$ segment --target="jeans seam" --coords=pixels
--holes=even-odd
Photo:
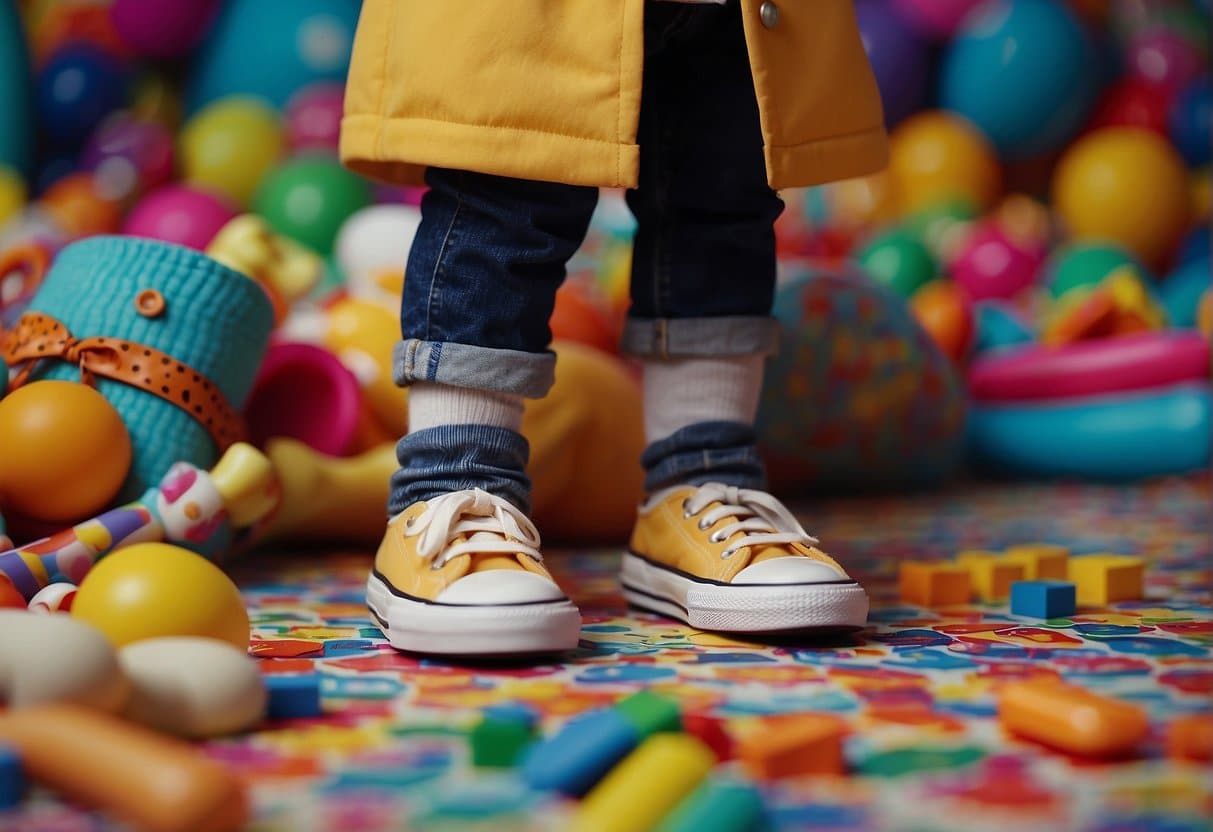
[[[463,205],[463,192],[464,178],[461,173],[459,185],[455,190],[456,205],[449,224],[442,240],[431,277],[431,283],[427,302],[425,332],[425,341],[435,341],[431,327],[432,311],[436,303],[436,299],[439,294],[438,287],[438,280],[445,276],[444,260],[449,247],[456,239],[456,225],[459,219]]]

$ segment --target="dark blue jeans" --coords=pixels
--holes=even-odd
[[[626,195],[637,222],[631,281],[631,305],[623,339],[624,352],[647,359],[766,355],[775,349],[777,324],[770,317],[775,281],[774,223],[784,205],[767,183],[756,100],[738,6],[655,3],[646,5],[646,54],[638,141],[641,147],[639,186]],[[402,306],[402,335],[394,365],[398,384],[425,381],[541,398],[552,385],[555,360],[548,323],[567,262],[583,241],[599,194],[594,188],[430,168],[420,228],[409,257]],[[480,486],[529,510],[528,445],[521,435],[505,429],[458,424],[419,431],[401,439],[389,510],[393,515],[414,502],[454,490]],[[744,487],[762,487],[765,479],[751,424],[701,422],[649,446],[642,458],[650,491],[674,484],[719,481]]]

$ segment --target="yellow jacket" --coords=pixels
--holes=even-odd
[[[420,184],[423,167],[431,165],[530,179],[609,187],[633,187],[637,185],[639,152],[636,138],[641,96],[644,0],[364,0],[350,68],[341,138],[341,156],[349,167],[375,178],[403,184]],[[778,189],[868,174],[884,165],[887,152],[879,94],[860,39],[850,0],[742,0],[744,25],[759,107],[769,185]]]

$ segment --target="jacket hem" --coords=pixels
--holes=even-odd
[[[340,153],[343,163],[360,174],[393,184],[422,185],[424,168],[432,166],[524,179],[586,186],[634,188],[638,184],[639,146],[540,131],[501,126],[487,127],[415,118],[386,118],[373,114],[351,114],[342,119]],[[552,171],[560,171],[559,177],[552,177]]]
[[[868,130],[839,136],[815,138],[800,144],[767,146],[765,152],[769,185],[775,189],[810,186],[872,174],[887,166],[889,154],[887,133],[881,125]]]

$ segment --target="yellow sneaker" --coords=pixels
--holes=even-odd
[[[766,492],[709,483],[702,486],[678,486],[654,494],[641,505],[628,552],[623,557],[621,581],[624,595],[631,604],[681,620],[696,628],[729,632],[769,632],[829,628],[861,628],[866,622],[869,603],[865,591],[837,562],[820,550],[787,508]]]
[[[571,649],[578,644],[581,621],[577,608],[560,589],[542,564],[539,535],[531,521],[510,502],[478,489],[447,493],[431,501],[415,503],[390,521],[367,585],[367,602],[372,615],[392,645],[400,650],[445,655],[487,655],[548,653]]]

